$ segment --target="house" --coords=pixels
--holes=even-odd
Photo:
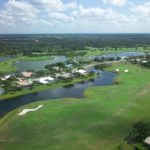
[[[56,78],[65,79],[72,77],[72,74],[68,72],[64,72],[60,73],[56,73],[55,76]]]
[[[136,59],[137,62],[141,62],[141,59]]]
[[[50,77],[42,77],[38,79],[38,82],[42,84],[47,84],[54,81],[54,78],[53,78],[49,76]]]
[[[3,77],[2,76],[1,80],[4,81],[8,80],[10,77],[15,76],[13,75],[7,75]]]
[[[142,64],[148,63],[148,61],[142,61]]]
[[[21,75],[26,78],[28,78],[32,76],[33,74],[33,72],[21,72]]]
[[[72,74],[67,72],[63,72],[60,76],[62,78],[66,78],[64,79],[69,78],[73,75]]]
[[[53,69],[57,71],[61,70],[60,69],[60,67],[58,66],[54,66]]]
[[[21,80],[20,78],[20,80],[16,82],[19,88],[20,87],[25,87],[30,86],[34,83],[31,81],[25,80]]]
[[[82,75],[86,75],[87,73],[87,71],[82,69],[74,71],[77,73],[80,73]]]
[[[122,55],[121,60],[125,60],[129,58],[130,57],[125,56],[123,56]]]

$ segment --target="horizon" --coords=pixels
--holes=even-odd
[[[98,34],[96,35],[117,35],[122,34],[122,35],[126,34],[127,35],[128,34],[150,34],[150,32],[146,33],[143,32],[143,33],[142,32],[140,33],[141,32],[137,33],[139,32],[135,33],[131,33],[133,32],[127,33],[122,33],[124,32],[120,33],[119,32],[117,33],[118,32],[114,33],[98,33],[94,32],[96,33],[92,32],[88,32],[90,33],[0,33],[0,36],[5,35],[84,35],[85,34],[94,35]]]

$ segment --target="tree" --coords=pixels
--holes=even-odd
[[[146,139],[145,138],[149,136],[150,132],[150,125],[144,122],[138,122],[134,124],[131,131],[127,137],[125,139],[129,144],[142,142]]]

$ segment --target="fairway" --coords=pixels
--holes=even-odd
[[[0,150],[115,150],[124,140],[124,139],[128,134],[133,124],[139,121],[143,121],[150,122],[149,112],[150,104],[150,70],[142,68],[136,65],[132,65],[128,63],[119,63],[121,64],[116,64],[110,69],[114,71],[117,67],[120,71],[117,78],[118,84],[101,87],[92,87],[86,90],[84,99],[75,99],[53,100],[35,103],[22,107],[10,113],[0,120]],[[39,105],[44,105],[41,109],[37,111],[29,113],[23,116],[18,116],[17,114],[26,108],[33,108]],[[130,71],[127,73],[123,72],[126,68]],[[122,150],[130,150],[130,147],[127,147]]]

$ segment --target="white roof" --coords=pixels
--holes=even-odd
[[[39,80],[40,83],[44,84],[48,84],[49,82],[54,80],[54,78],[50,77],[41,77]]]
[[[4,81],[8,79],[13,75],[7,75],[3,77],[0,79]]]
[[[150,145],[150,136],[148,137],[143,141],[147,144]]]
[[[121,59],[129,58],[127,56],[122,56]]]
[[[136,59],[136,61],[142,61],[140,59]]]
[[[83,74],[87,73],[86,72],[86,70],[81,69],[76,71],[76,72]]]
[[[5,78],[8,79],[12,76],[10,75],[6,75]]]
[[[142,63],[147,63],[149,61],[142,61]]]

